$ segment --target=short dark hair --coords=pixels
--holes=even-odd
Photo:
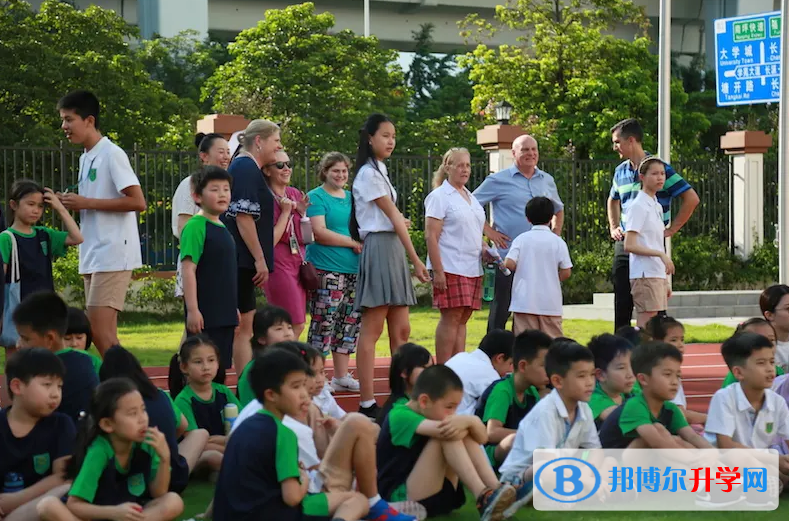
[[[196,173],[191,176],[190,185],[192,192],[197,195],[202,195],[203,190],[204,190],[210,181],[227,181],[232,187],[232,178],[226,170],[220,167],[211,165],[207,165],[200,168]]]
[[[60,337],[64,336],[68,327],[68,307],[61,297],[53,292],[37,292],[29,295],[22,300],[13,312],[12,319],[16,326],[28,326],[40,336],[54,330]]]
[[[662,341],[666,338],[670,329],[676,327],[680,327],[684,330],[684,325],[675,318],[659,314],[649,319],[644,328],[644,332],[650,339]]]
[[[644,334],[641,327],[635,326],[631,326],[623,326],[616,330],[615,336],[626,339],[635,347],[641,344],[644,339]]]
[[[552,201],[546,197],[538,196],[529,200],[525,208],[525,214],[527,218],[532,225],[544,225],[549,223],[553,217],[554,213],[554,206]]]
[[[651,375],[653,369],[666,358],[671,358],[681,363],[683,360],[683,356],[679,349],[672,345],[664,342],[656,341],[651,341],[642,344],[634,348],[631,360],[632,369],[636,375],[641,374]]]
[[[461,380],[457,374],[450,368],[444,365],[434,365],[424,369],[415,382],[411,397],[413,399],[417,399],[420,395],[425,394],[432,400],[436,400],[441,398],[451,391],[456,390],[463,391],[463,385]]]
[[[789,294],[789,286],[782,284],[776,284],[765,289],[761,294],[759,300],[759,304],[762,314],[769,312],[774,313],[783,296]]]
[[[293,323],[291,316],[288,311],[280,307],[268,304],[257,309],[253,318],[253,331],[252,346],[256,351],[260,351],[267,347],[260,344],[257,340],[259,337],[266,336],[269,328],[279,324],[284,323],[292,325]]]
[[[590,350],[584,346],[572,340],[561,340],[552,344],[546,355],[546,372],[549,378],[554,375],[565,377],[574,363],[582,361],[587,361],[594,364],[594,356]]]
[[[605,371],[614,359],[618,356],[632,351],[634,347],[632,343],[626,338],[607,333],[592,338],[588,344],[588,348],[593,354],[596,368]]]
[[[495,329],[488,332],[481,341],[478,348],[486,354],[491,360],[496,356],[500,354],[505,355],[505,359],[511,359],[513,355],[515,336],[513,332],[501,329]]]
[[[744,366],[755,351],[768,348],[772,349],[773,345],[767,337],[754,333],[745,332],[741,333],[737,333],[723,343],[721,347],[721,353],[729,369],[732,370],[736,366],[740,367]]]
[[[99,123],[100,107],[98,98],[92,92],[85,90],[80,90],[71,92],[64,96],[58,101],[57,110],[72,110],[83,119],[87,119],[89,116],[93,116],[95,121],[94,125],[96,129],[100,128]]]
[[[5,371],[7,384],[9,388],[9,394],[12,394],[10,390],[10,384],[13,379],[18,379],[26,384],[33,378],[41,376],[54,376],[63,379],[65,372],[65,368],[63,363],[58,356],[46,348],[36,347],[21,349],[8,358]]]
[[[644,135],[643,128],[637,119],[633,118],[627,118],[614,125],[610,130],[611,134],[612,134],[619,130],[620,137],[626,139],[631,137],[635,138],[637,142],[642,143]]]
[[[86,334],[86,345],[85,350],[89,349],[92,343],[92,333],[90,323],[84,311],[81,309],[73,307],[68,307],[68,324],[65,336],[79,334]]]
[[[270,349],[255,359],[255,362],[250,371],[250,384],[257,399],[263,404],[265,392],[270,389],[279,392],[281,387],[290,373],[299,372],[308,375],[309,367],[305,361],[295,354],[285,349]]]
[[[549,348],[552,344],[552,340],[550,336],[543,332],[538,330],[527,330],[522,332],[516,337],[513,352],[513,361],[514,369],[517,370],[517,366],[521,360],[525,360],[530,363],[538,356],[540,350]]]

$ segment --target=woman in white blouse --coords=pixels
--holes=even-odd
[[[454,354],[465,351],[466,325],[474,310],[481,309],[482,279],[483,272],[480,261],[483,247],[484,210],[472,193],[466,187],[471,174],[470,154],[466,148],[452,148],[444,154],[441,165],[434,175],[434,189],[425,200],[426,236],[428,251],[428,269],[432,269],[433,293],[433,307],[440,310],[441,316],[436,329],[436,363],[444,363]]]

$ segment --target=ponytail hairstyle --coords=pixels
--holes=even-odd
[[[377,160],[374,154],[370,140],[371,136],[376,134],[381,124],[387,122],[394,124],[392,120],[386,115],[378,113],[374,113],[369,116],[360,130],[355,165],[357,175],[359,170],[370,162],[377,172],[378,171]],[[361,242],[361,238],[359,232],[359,227],[355,211],[355,197],[351,197],[351,211],[349,229],[351,237],[357,242]]]
[[[772,329],[775,336],[778,336],[772,323],[762,317],[755,317],[747,320],[739,324],[736,329],[735,334],[738,333],[748,332],[749,328],[756,326],[766,326]]]
[[[444,180],[448,178],[449,167],[454,164],[454,159],[457,154],[462,153],[470,155],[469,151],[465,148],[453,147],[448,150],[443,156],[441,164],[438,169],[434,172],[433,181],[433,188],[437,188],[441,186]]]
[[[677,319],[663,315],[656,315],[649,320],[645,325],[643,332],[647,336],[648,340],[664,341],[668,335],[668,331],[672,328],[677,327],[681,327],[684,331],[684,326]]]
[[[417,368],[425,368],[432,364],[432,356],[428,350],[422,346],[414,343],[406,343],[401,346],[392,358],[390,367],[389,376],[390,395],[380,412],[376,420],[379,425],[382,425],[393,406],[395,401],[406,396],[406,392],[407,382],[413,372]]]
[[[199,154],[207,154],[210,150],[213,144],[216,139],[224,139],[223,135],[216,133],[210,133],[206,134],[201,132],[196,134],[195,139],[195,145],[197,148]]]
[[[251,152],[254,150],[256,138],[259,137],[264,140],[275,134],[280,132],[280,127],[275,123],[265,119],[255,119],[249,123],[246,129],[238,135],[239,147],[233,153],[231,160],[235,158],[241,151]]]
[[[307,372],[307,376],[311,377],[315,375],[312,369],[312,365],[317,358],[322,358],[322,354],[315,348],[303,342],[297,341],[283,341],[271,345],[266,351],[267,352],[272,349],[280,349],[288,351],[296,355],[306,363],[309,369]]]
[[[113,378],[128,378],[133,382],[144,398],[151,399],[155,399],[159,394],[158,388],[153,384],[148,376],[143,369],[138,359],[129,351],[119,345],[114,345],[105,353],[99,373],[100,380],[103,382]]]
[[[9,227],[13,224],[15,217],[15,212],[11,202],[13,201],[17,207],[21,200],[28,195],[38,193],[43,194],[45,193],[43,187],[38,183],[30,179],[19,179],[13,183],[10,194],[8,198],[8,214],[7,221]]]
[[[221,355],[215,343],[209,338],[202,334],[197,334],[189,337],[181,344],[178,353],[174,354],[170,362],[168,380],[169,389],[171,398],[175,399],[187,384],[186,380],[186,376],[181,369],[181,364],[185,364],[189,361],[193,351],[199,347],[204,346],[209,346],[213,348],[218,359],[221,359]]]
[[[66,473],[67,479],[72,480],[76,477],[83,464],[88,448],[98,437],[104,433],[100,426],[100,421],[105,418],[112,418],[116,413],[120,399],[129,393],[138,392],[138,388],[130,378],[110,378],[102,383],[95,389],[87,412],[82,412],[78,423],[74,454],[67,466]]]

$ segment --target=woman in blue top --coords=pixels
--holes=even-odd
[[[311,220],[315,241],[306,247],[306,259],[315,265],[320,279],[320,288],[311,292],[310,305],[311,322],[308,333],[308,343],[327,356],[331,349],[334,365],[332,387],[336,390],[359,391],[359,382],[347,371],[349,356],[356,351],[361,313],[354,310],[354,300],[359,262],[362,244],[351,238],[349,227],[352,194],[344,189],[349,177],[350,159],[342,153],[331,152],[324,155],[319,166],[319,178],[324,183],[307,194],[311,204],[307,209],[307,215]]]

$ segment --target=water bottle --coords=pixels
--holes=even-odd
[[[487,251],[490,256],[493,257],[495,264],[502,273],[506,276],[511,276],[511,270],[506,267],[502,258],[498,250],[495,246],[487,247]]]
[[[311,220],[306,216],[302,216],[300,220],[300,229],[302,237],[303,244],[306,245],[312,244],[314,242],[314,238],[313,229],[311,224]]]
[[[225,436],[229,435],[236,419],[238,415],[238,406],[232,403],[227,403],[224,407],[223,412],[224,422]]]
[[[496,268],[494,264],[486,264],[484,271],[483,288],[483,299],[485,302],[489,302],[493,301],[494,296],[495,282],[496,272]]]
[[[14,472],[10,472],[5,475],[3,485],[3,493],[15,493],[24,490],[24,480],[22,475]]]

